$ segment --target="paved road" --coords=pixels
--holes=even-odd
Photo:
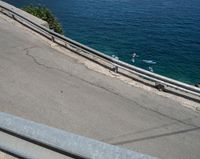
[[[115,78],[112,78],[88,69],[81,63],[51,48],[45,41],[20,27],[14,27],[12,23],[5,21],[1,15],[0,20],[0,111],[6,112],[55,127],[106,142],[165,159],[196,159],[200,158],[200,113],[187,108],[172,100],[129,85]]]

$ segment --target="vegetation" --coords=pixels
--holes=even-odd
[[[49,28],[53,30],[58,33],[62,34],[64,33],[62,28],[61,25],[53,14],[48,8],[41,6],[35,6],[29,5],[31,6],[26,6],[22,8],[25,11],[47,22],[48,22],[49,26]]]

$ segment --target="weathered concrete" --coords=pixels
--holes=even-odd
[[[134,87],[114,78],[90,70],[77,60],[58,52],[50,47],[49,44],[39,37],[33,34],[22,27],[14,27],[14,22],[5,21],[5,16],[0,16],[0,111],[6,112],[49,125],[58,128],[124,147],[140,152],[161,158],[192,159],[200,158],[200,126],[200,114],[183,106],[177,102],[166,97],[160,96],[152,92],[139,88]]]

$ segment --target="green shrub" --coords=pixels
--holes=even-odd
[[[25,11],[47,22],[48,22],[49,26],[49,28],[53,30],[58,33],[62,34],[64,33],[62,28],[61,25],[56,18],[48,8],[41,6],[35,6],[29,5],[31,6],[26,6],[22,8]]]

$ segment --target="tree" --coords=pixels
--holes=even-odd
[[[48,22],[49,26],[49,28],[53,30],[58,33],[63,34],[64,32],[61,26],[61,25],[53,14],[47,7],[39,6],[35,6],[29,5],[31,6],[26,6],[22,8],[25,11],[47,22]]]

